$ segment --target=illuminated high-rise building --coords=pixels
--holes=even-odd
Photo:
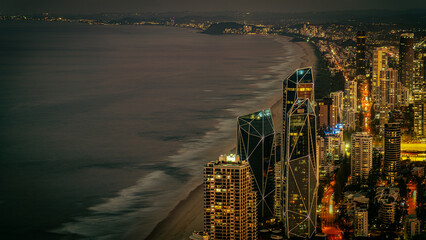
[[[276,220],[282,221],[282,208],[283,206],[281,202],[282,202],[282,188],[281,190],[282,184],[282,178],[281,169],[282,171],[281,164],[281,145],[282,143],[281,132],[276,132],[275,135],[275,140],[274,144],[273,157],[275,160],[274,173],[275,171],[275,186],[274,201],[275,199],[274,206],[274,215]]]
[[[414,100],[413,108],[414,116],[414,133],[416,137],[422,139],[422,138],[426,138],[426,89],[424,90],[416,90],[413,92]]]
[[[385,125],[384,138],[384,171],[387,181],[389,185],[394,185],[397,175],[399,166],[401,149],[401,132],[399,123],[389,123]]]
[[[244,160],[248,161],[250,165],[250,169],[254,177],[254,186],[257,193],[257,215],[259,220],[262,220],[270,218],[274,216],[274,202],[275,182],[274,173],[275,159],[273,158],[274,144],[274,130],[271,113],[269,109],[238,117],[237,126],[237,154]]]
[[[283,213],[282,213],[285,232],[286,237],[296,237],[309,238],[315,233],[316,227],[316,209],[319,177],[318,164],[316,156],[316,116],[312,104],[314,97],[314,81],[311,67],[310,68],[298,69],[283,81],[283,120],[282,161],[281,168],[282,182],[282,195]]]
[[[389,68],[389,69],[381,71],[380,72],[380,103],[382,106],[386,106],[391,110],[392,110],[397,106],[399,105],[398,101],[400,101],[401,95],[401,86],[398,80],[398,71],[391,68]]]
[[[225,240],[230,239],[243,240],[248,239],[253,240],[257,239],[256,200],[256,193],[253,188],[253,178],[250,169],[250,164],[246,161],[241,161],[238,156],[232,155],[221,155],[218,161],[209,162],[204,169],[204,232],[209,235],[210,239],[217,239]]]
[[[357,89],[358,89],[356,81],[346,81],[345,84],[345,102],[344,100],[345,107],[344,105],[345,110],[352,109],[354,109],[356,112],[357,110],[357,104],[358,98]]]
[[[336,127],[333,127],[326,131],[325,132],[325,140],[326,154],[330,165],[336,165],[338,164],[334,164],[339,161],[339,159],[344,155],[345,143],[344,145],[343,134],[343,129],[340,129]]]
[[[403,225],[404,233],[404,238],[405,240],[409,240],[413,238],[415,236],[420,234],[420,223],[419,219],[417,219],[416,215],[408,215],[405,220]]]
[[[283,194],[282,193],[282,181],[283,183],[281,172],[281,161],[275,163],[275,193],[274,197],[275,201],[274,209],[275,213],[275,218],[281,221],[282,219],[283,208],[282,199]]]
[[[388,67],[388,59],[389,49],[386,47],[379,47],[374,49],[373,54],[372,75],[372,98],[375,99],[380,99],[380,83],[381,85],[380,78],[380,73],[381,71],[385,71]]]
[[[318,171],[318,163],[315,156],[316,150],[316,118],[315,113],[309,99],[297,99],[295,103],[290,110],[288,116],[288,127],[286,132],[287,142],[285,159],[287,160],[286,169],[286,199],[285,228],[288,236],[309,237],[315,232],[316,226],[316,211],[319,174]]]
[[[325,137],[317,136],[316,147],[316,152],[317,160],[319,164],[319,174],[320,180],[325,179],[328,175],[331,176],[335,168],[334,167],[340,159],[340,158],[344,153],[344,149],[345,147],[343,139],[343,133],[342,129],[336,128],[331,128],[325,131]]]
[[[319,176],[320,180],[325,179],[328,173],[329,165],[327,156],[326,151],[326,147],[324,138],[320,137],[322,136],[317,136],[316,149],[316,153],[317,159],[319,166]]]
[[[351,131],[355,130],[358,122],[358,112],[351,108],[352,109],[345,110],[344,115],[344,121],[345,129]]]
[[[336,112],[336,122],[338,123],[342,123],[343,121],[344,100],[344,96],[343,91],[338,91],[334,92],[331,92],[329,97],[333,99],[333,105],[335,106]]]
[[[403,33],[405,34],[401,34],[400,40],[399,53],[399,74],[400,82],[411,91],[413,90],[413,77],[414,49],[414,34],[412,33]]]
[[[383,134],[384,126],[389,120],[389,113],[393,110],[401,105],[401,99],[402,95],[401,90],[401,84],[398,80],[398,71],[390,68],[380,71],[379,75],[381,76],[378,78],[380,85],[376,98],[374,106],[375,111],[379,118],[379,130],[380,134]]]
[[[356,44],[356,74],[359,75],[365,75],[366,73],[366,35],[364,31],[360,31],[357,33]]]
[[[366,132],[358,132],[353,134],[352,133],[351,142],[351,183],[358,183],[364,180],[368,179],[369,174],[372,166],[372,136]]]
[[[357,122],[357,113],[358,91],[357,82],[355,81],[346,81],[345,84],[345,92],[344,103],[343,122],[344,124],[346,129],[351,130],[355,130]]]
[[[413,62],[414,68],[414,73],[413,80],[414,82],[413,91],[415,90],[419,90],[426,89],[426,85],[425,72],[424,60],[414,60],[414,64]]]
[[[357,237],[368,237],[368,210],[363,208],[356,208],[354,212],[354,236]]]

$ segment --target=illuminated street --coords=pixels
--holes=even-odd
[[[411,215],[416,213],[417,199],[417,184],[414,183],[410,181],[407,185],[407,189],[409,190],[408,195],[408,197],[406,201],[408,209],[408,215]]]
[[[328,186],[324,190],[324,195],[321,201],[321,228],[323,233],[326,234],[328,239],[342,239],[342,231],[340,230],[336,221],[337,219],[338,213],[336,210],[338,209],[334,202],[333,196],[334,192],[333,187],[335,183],[335,180],[332,180]]]
[[[370,92],[368,87],[368,83],[365,81],[359,84],[361,84],[360,89],[361,89],[360,94],[361,92],[361,109],[364,117],[362,129],[366,132],[371,133],[371,109]]]

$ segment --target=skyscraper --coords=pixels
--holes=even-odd
[[[366,132],[357,132],[352,135],[351,140],[351,183],[358,183],[368,178],[372,165],[372,136]]]
[[[314,97],[314,81],[311,67],[303,69],[298,69],[291,75],[283,81],[283,139],[282,147],[283,157],[281,166],[282,182],[282,187],[283,219],[285,232],[287,237],[298,237],[309,238],[315,233],[316,225],[316,210],[319,175],[318,170],[318,162],[316,158],[316,116],[312,104]]]
[[[358,31],[356,40],[356,74],[359,75],[365,75],[366,73],[366,36],[364,31]]]
[[[333,99],[333,105],[334,105],[336,110],[336,114],[337,118],[336,119],[336,123],[341,123],[343,122],[343,118],[344,100],[344,96],[343,91],[337,91],[335,92],[331,92],[329,97]]]
[[[378,99],[375,105],[376,111],[380,113],[379,121],[380,123],[380,133],[383,134],[384,125],[388,122],[389,118],[389,113],[397,107],[401,105],[401,85],[398,79],[398,74],[397,70],[391,68],[381,71],[380,72],[380,76],[379,81],[380,79],[379,95]]]
[[[287,161],[286,168],[286,211],[285,216],[286,232],[288,236],[309,237],[315,232],[316,224],[316,213],[318,182],[318,163],[315,156],[316,150],[316,116],[309,99],[297,99],[295,103],[290,110],[288,116],[288,127],[286,133],[288,143],[286,146],[286,157]]]
[[[347,110],[351,108],[355,110],[356,112],[357,108],[357,104],[358,98],[357,89],[358,89],[356,81],[346,81],[345,84],[345,110]]]
[[[400,40],[399,53],[399,74],[400,82],[411,91],[413,90],[413,70],[414,64],[413,66],[414,56],[414,34],[412,33],[403,33],[405,34],[401,34]]]
[[[400,127],[399,123],[389,123],[385,125],[384,142],[384,151],[385,149],[384,158],[384,171],[388,184],[393,185],[397,176],[400,158],[401,146],[401,134]]]
[[[204,169],[204,232],[208,234],[211,239],[236,239],[243,240],[248,239],[252,240],[257,239],[256,202],[256,193],[253,188],[253,179],[248,162],[240,160],[238,156],[232,155],[225,156],[221,155],[218,161],[209,162]]]
[[[413,74],[414,72],[413,80],[414,84],[413,89],[414,87],[413,91],[416,90],[426,89],[425,69],[424,62],[425,64],[424,60],[414,60],[413,65],[414,65],[414,69]]]
[[[398,100],[400,100],[401,96],[401,91],[398,80],[398,71],[391,68],[389,68],[389,69],[381,71],[380,72],[380,88],[379,86],[380,92],[380,105],[382,106],[386,106],[389,110],[393,110],[398,104],[399,106]]]
[[[320,180],[325,179],[326,175],[327,176],[329,168],[329,165],[327,156],[326,152],[327,148],[326,149],[325,139],[320,136],[317,136],[316,149],[316,154],[319,167],[319,176]]]
[[[271,158],[274,150],[274,129],[270,109],[265,110],[238,117],[237,126],[237,154],[244,160],[248,161],[250,165],[250,169],[254,177],[254,184],[257,195],[257,203],[258,219],[262,220],[266,218],[270,218],[274,216],[274,193],[275,189],[274,182],[274,173],[275,159]]]
[[[414,132],[416,137],[422,139],[422,138],[426,138],[426,90],[416,90],[413,92],[414,100],[413,108],[414,114]]]
[[[356,126],[357,121],[357,113],[358,91],[357,82],[355,81],[346,81],[345,84],[345,91],[344,108],[343,123],[345,124],[345,128],[350,130],[354,130]]]
[[[373,54],[372,75],[372,95],[373,99],[376,99],[376,103],[380,98],[380,83],[381,85],[380,78],[380,72],[386,70],[388,67],[388,59],[389,49],[386,47],[379,47],[374,49]]]

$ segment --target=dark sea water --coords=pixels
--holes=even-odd
[[[203,164],[216,158],[218,154],[231,150],[235,141],[235,117],[267,106],[268,99],[280,93],[280,80],[298,65],[296,46],[285,38],[253,36],[212,36],[185,29],[142,26],[100,26],[59,23],[0,23],[0,234],[2,239],[120,239],[136,221],[146,228],[146,235],[183,198],[200,182]]]

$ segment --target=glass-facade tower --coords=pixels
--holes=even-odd
[[[269,109],[238,117],[237,124],[237,154],[244,160],[248,161],[252,173],[254,177],[254,186],[257,193],[257,215],[259,220],[262,220],[270,218],[274,216],[274,212],[275,178],[274,174],[275,158],[272,157],[274,149],[274,130],[271,113]]]
[[[298,69],[283,81],[283,131],[281,154],[282,158],[281,171],[282,180],[281,182],[282,216],[285,232],[287,237],[293,237],[310,238],[315,233],[316,225],[316,216],[317,198],[319,178],[318,169],[318,162],[316,156],[316,116],[313,108],[314,94],[314,81],[311,67],[310,68]]]

